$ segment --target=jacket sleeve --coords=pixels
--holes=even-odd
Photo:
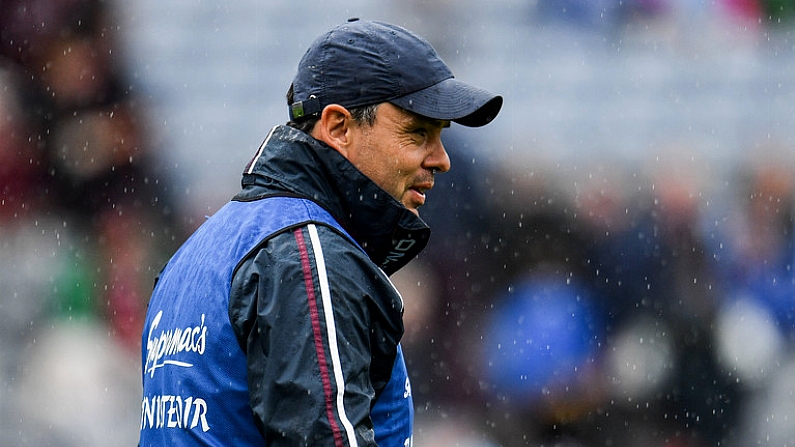
[[[373,266],[362,252],[341,235],[323,225],[310,225],[286,231],[272,238],[242,263],[234,276],[230,304],[230,320],[247,355],[250,403],[260,430],[269,446],[349,446],[353,437],[359,446],[375,446],[370,410],[375,393],[371,377],[372,337],[375,330],[381,338],[393,336],[395,344],[402,334],[402,325],[372,324],[373,313],[379,314],[376,321],[400,321],[399,309],[391,315],[394,306],[373,305],[373,294],[379,294],[381,272]]]

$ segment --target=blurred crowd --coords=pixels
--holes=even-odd
[[[584,159],[577,166],[492,164],[482,156],[489,143],[475,142],[453,128],[445,139],[455,169],[440,178],[422,215],[435,231],[427,251],[393,278],[407,302],[405,348],[412,375],[419,424],[416,445],[697,447],[706,446],[795,446],[795,374],[795,273],[792,268],[795,255],[795,150],[791,147],[749,147],[747,161],[721,171],[682,152],[651,153],[644,165]],[[0,2],[0,341],[0,445],[117,445],[119,439],[135,440],[139,413],[140,328],[154,276],[195,224],[181,211],[169,169],[158,158],[158,138],[147,122],[147,102],[125,68],[112,2],[99,0],[10,0]],[[539,0],[534,3],[538,18],[586,23],[623,22],[665,14],[671,1]],[[785,26],[795,13],[795,0],[724,0],[725,10],[763,26]]]
[[[99,431],[91,413],[113,407],[113,395],[98,375],[120,368],[122,378],[139,355],[142,319],[155,274],[178,241],[174,207],[168,177],[157,164],[145,118],[146,104],[135,92],[120,61],[115,22],[107,2],[79,0],[12,0],[0,2],[0,253],[0,342],[3,385],[0,394],[0,445],[49,445],[48,437],[70,440],[64,445],[86,445],[81,437]],[[108,339],[112,344],[96,351]],[[100,429],[112,434],[113,426]]]
[[[700,447],[704,446],[795,445],[795,432],[786,422],[795,410],[792,376],[795,335],[795,236],[793,232],[795,204],[795,152],[766,147],[749,151],[749,162],[729,172],[713,172],[709,165],[674,151],[656,156],[644,166],[617,165],[586,159],[578,170],[539,165],[531,172],[507,165],[456,173],[438,183],[433,193],[456,204],[455,212],[428,209],[424,216],[436,230],[429,249],[410,272],[398,273],[398,286],[407,292],[410,303],[423,302],[417,312],[407,312],[410,361],[422,364],[414,380],[415,395],[432,412],[461,415],[478,429],[479,445]],[[456,140],[454,130],[446,146],[460,157],[466,144]],[[457,167],[467,166],[467,159],[452,158]]]

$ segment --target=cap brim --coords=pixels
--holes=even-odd
[[[391,103],[417,114],[430,118],[442,120],[449,120],[468,127],[479,127],[487,124],[495,118],[501,109],[503,101],[502,97],[460,81],[454,78],[449,78],[434,85],[389,101]]]

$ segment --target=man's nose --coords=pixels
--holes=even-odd
[[[450,170],[451,166],[451,162],[448,154],[440,138],[433,144],[433,148],[425,162],[426,167],[438,172],[446,172]]]

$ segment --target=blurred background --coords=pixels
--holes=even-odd
[[[0,8],[0,446],[76,446],[135,445],[140,421],[140,328],[155,275],[187,235],[238,191],[241,172],[270,128],[287,120],[285,94],[299,59],[314,37],[351,17],[397,22],[428,38],[460,79],[505,95],[505,107],[495,122],[479,130],[453,126],[444,138],[454,169],[440,178],[421,214],[435,231],[427,251],[392,278],[407,300],[405,350],[417,409],[416,446],[591,446],[698,447],[795,446],[795,287],[793,230],[795,173],[795,0],[352,0],[347,2],[226,0],[2,0]]]

